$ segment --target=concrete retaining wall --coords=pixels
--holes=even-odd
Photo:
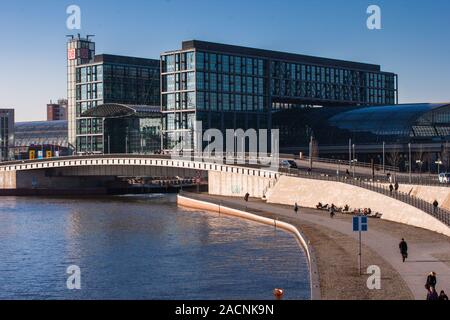
[[[320,300],[320,286],[319,277],[316,260],[314,252],[306,238],[295,226],[284,222],[262,217],[257,215],[223,206],[204,201],[201,201],[178,195],[177,198],[177,204],[183,206],[196,209],[210,211],[237,217],[276,227],[289,232],[293,233],[296,238],[304,249],[307,257],[310,273],[311,297],[312,300]]]
[[[431,186],[413,185],[409,185],[399,184],[399,191],[409,193],[414,196],[428,202],[433,203],[436,199],[440,206],[445,209],[450,210],[450,188],[448,187]]]
[[[6,172],[0,172],[0,189],[15,189],[16,187],[16,172],[14,171],[9,172],[5,171]]]
[[[253,197],[262,198],[267,190],[275,184],[275,179],[264,177],[248,175],[240,173],[233,173],[213,171],[208,171],[208,192],[213,195],[232,196],[239,196],[243,197],[247,192]]]
[[[281,204],[292,205],[296,202],[303,207],[315,208],[318,202],[325,204],[334,204],[337,206],[343,206],[347,204],[352,208],[370,208],[374,212],[378,212],[382,213],[382,219],[388,220],[405,224],[430,230],[450,236],[450,228],[443,223],[426,213],[414,207],[402,202],[375,192],[354,186],[339,182],[316,180],[293,177],[281,176],[277,184],[266,194],[267,202]]]

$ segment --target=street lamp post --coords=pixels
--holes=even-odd
[[[382,163],[383,167],[383,173],[385,173],[385,143],[383,140],[383,156],[382,160],[383,159]]]
[[[340,166],[341,160],[338,160],[338,163],[337,176],[339,179],[340,171]]]
[[[438,172],[437,172],[439,176],[440,172],[440,165],[442,165],[442,161],[438,159],[439,160],[435,161],[435,164],[437,164],[438,168],[437,167]]]
[[[351,152],[351,147],[352,143],[351,143],[352,141],[350,137],[349,142],[349,169],[351,169],[351,159],[352,161]]]
[[[420,165],[419,166],[420,171],[419,172],[419,180],[421,181],[422,166],[423,162],[423,161],[419,159],[420,160],[416,160],[416,164]]]
[[[356,163],[358,160],[357,159],[353,159],[352,161],[353,165],[353,178],[355,178],[355,171]]]
[[[412,170],[411,153],[411,143],[408,143],[409,155],[409,183],[411,183],[412,179]]]

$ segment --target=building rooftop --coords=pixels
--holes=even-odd
[[[94,59],[92,63],[99,63],[101,62],[106,63],[121,64],[134,65],[154,67],[159,67],[160,63],[160,59],[151,59],[136,57],[132,57],[116,55],[106,54],[102,54],[98,55],[95,55]]]
[[[239,46],[209,42],[197,40],[182,41],[182,50],[197,49],[214,52],[223,52],[231,54],[252,56],[257,57],[268,58],[276,60],[283,60],[292,62],[305,63],[326,66],[332,66],[369,71],[380,72],[380,66],[375,64],[371,64],[356,62],[334,59],[290,53]]]

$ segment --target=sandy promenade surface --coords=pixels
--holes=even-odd
[[[268,204],[258,199],[251,199],[247,204],[240,198],[234,198],[201,194],[203,200],[219,201],[223,204],[232,207],[247,205],[248,211],[263,216],[291,223],[304,233],[315,250],[320,278],[321,293],[322,299],[336,299],[340,300],[355,299],[370,299],[374,300],[385,299],[425,299],[426,293],[424,286],[427,272],[439,270],[438,275],[438,288],[440,283],[445,291],[450,291],[450,258],[450,238],[430,231],[405,225],[377,219],[369,219],[369,233],[363,235],[363,270],[372,265],[378,265],[381,270],[381,290],[368,290],[366,283],[368,275],[358,275],[358,242],[356,234],[351,232],[351,216],[339,214],[332,220],[326,212],[311,209],[301,208],[300,213],[296,216],[290,206]],[[406,263],[402,263],[398,249],[398,242],[404,237],[410,246],[410,257]]]

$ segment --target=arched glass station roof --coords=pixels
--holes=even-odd
[[[329,125],[343,130],[347,130],[351,132],[364,132],[376,135],[390,135],[400,137],[427,137],[446,136],[450,135],[450,103],[423,103],[421,104],[405,104],[385,106],[376,106],[360,108],[355,109],[337,114],[331,117],[328,121]]]
[[[67,120],[60,120],[56,121],[41,121],[19,122],[15,122],[15,147],[26,147],[34,145],[52,145],[64,147],[68,147],[68,124]]]
[[[107,103],[105,104],[99,105],[86,111],[81,114],[82,117],[110,118],[129,117],[160,117],[160,106],[136,105],[131,105],[112,103]]]

